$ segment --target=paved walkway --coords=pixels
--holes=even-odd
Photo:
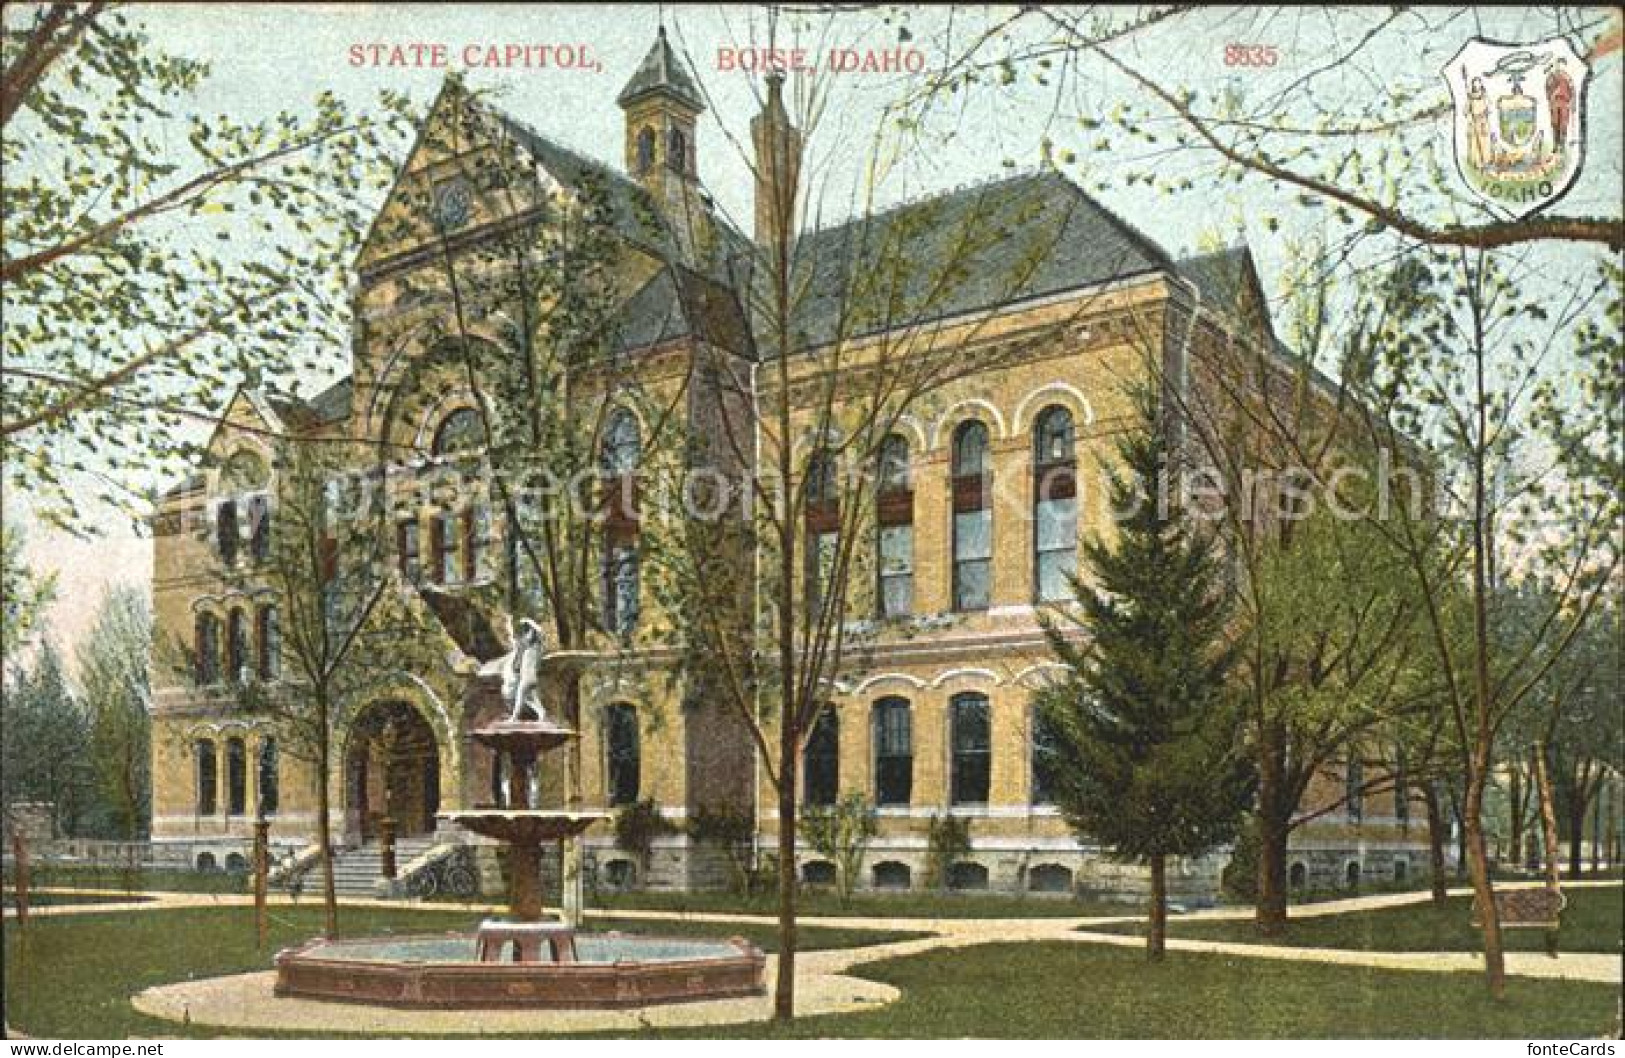
[[[738,1023],[767,1019],[772,1011],[769,997],[654,1007],[636,1011],[485,1011],[472,1026],[469,1012],[387,1010],[305,1000],[277,999],[270,994],[275,974],[265,972],[178,983],[148,990],[133,999],[137,1008],[160,1017],[234,1029],[287,1028],[314,1031],[338,1029],[374,1033],[635,1031],[639,1028]],[[1079,931],[1084,927],[1139,920],[1139,914],[1083,918],[951,919],[824,916],[802,918],[805,926],[897,930],[928,934],[914,939],[857,948],[804,952],[798,958],[798,1010],[805,1014],[854,1012],[897,1000],[897,989],[850,974],[859,964],[941,949],[1011,941],[1058,941],[1140,947],[1144,940],[1132,935]],[[1473,952],[1377,952],[1169,938],[1169,950],[1424,972],[1474,971],[1481,967],[1481,955]],[[1509,975],[1621,984],[1621,961],[1615,953],[1565,953],[1554,959],[1542,954],[1511,953],[1506,957]],[[163,893],[147,901],[48,906],[31,909],[31,915],[46,916],[210,906],[242,906],[252,902],[243,894]],[[1426,891],[1365,896],[1292,907],[1293,917],[1307,918],[1423,903],[1430,898]],[[589,917],[771,925],[770,916],[718,912],[618,911],[589,913]],[[1250,908],[1228,908],[1181,915],[1183,921],[1250,918]],[[1566,889],[1621,885],[1616,879],[1565,882]],[[363,901],[363,905],[423,909],[423,904],[409,901]],[[457,904],[444,909],[482,912],[487,906]],[[294,903],[283,894],[272,898],[279,907]],[[1539,886],[1534,882],[1504,884],[1502,888]],[[766,980],[771,981],[775,968],[770,957]],[[1470,895],[1470,889],[1453,889],[1452,895]],[[53,889],[61,893],[106,891]]]

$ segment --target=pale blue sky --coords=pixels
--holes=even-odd
[[[583,44],[598,58],[602,70],[466,70],[470,85],[502,93],[498,104],[559,143],[619,165],[622,121],[614,97],[649,48],[662,13],[675,43],[692,57],[714,103],[698,131],[701,176],[726,211],[749,229],[751,188],[734,143],[748,143],[745,124],[757,108],[752,77],[716,71],[716,48],[765,38],[761,10],[690,5],[213,5],[134,6],[161,48],[211,63],[212,75],[199,97],[199,110],[248,119],[306,106],[318,90],[332,90],[354,106],[367,106],[381,88],[400,89],[425,104],[439,87],[445,70],[358,68],[348,62],[352,44],[444,43],[456,69],[466,45]],[[1163,155],[1172,125],[1164,118],[1143,126],[1162,140],[1109,156],[1088,150],[1098,134],[1084,130],[1077,118],[1104,117],[1122,102],[1142,101],[1140,92],[1096,63],[1083,65],[1062,99],[1052,88],[1030,83],[939,109],[875,195],[877,204],[1002,175],[1008,163],[1035,165],[1045,135],[1086,163],[1067,170],[1101,200],[1176,254],[1193,249],[1203,232],[1248,239],[1269,288],[1277,281],[1282,236],[1314,233],[1325,212],[1295,207],[1293,194],[1254,184],[1214,186],[1211,155]],[[1250,107],[1295,83],[1284,115],[1303,105],[1350,118],[1394,88],[1442,96],[1439,68],[1471,36],[1527,41],[1553,32],[1552,16],[1523,9],[1432,11],[1344,69],[1321,71],[1329,56],[1384,16],[1382,9],[1336,14],[1229,9],[1177,20],[1173,28],[1147,32],[1113,50],[1142,71],[1202,91],[1227,90]],[[906,77],[854,74],[838,78],[809,163],[824,179],[826,215],[842,213],[862,185],[881,111],[915,82]],[[75,634],[100,586],[111,581],[147,581],[151,551],[117,519],[109,519],[107,539],[89,547],[35,532],[29,551],[38,564],[61,571],[69,600],[55,616],[64,639]],[[1598,62],[1588,92],[1588,167],[1556,213],[1618,213],[1621,192],[1619,52]],[[940,8],[907,16],[912,42],[932,65],[942,59],[947,38],[961,43],[986,12]],[[843,15],[821,39],[804,41],[819,56],[832,46],[885,49],[898,43],[898,24],[884,11]],[[1557,285],[1589,268],[1593,251],[1553,245],[1536,250],[1530,271]],[[1121,182],[1123,172],[1145,165],[1193,180],[1192,190],[1171,196]],[[1225,43],[1268,44],[1278,49],[1277,66],[1267,71],[1225,66]],[[1448,160],[1450,125],[1442,120],[1411,132],[1410,147],[1431,144]],[[1602,14],[1576,14],[1559,29]],[[1270,216],[1280,217],[1281,235],[1266,228]]]

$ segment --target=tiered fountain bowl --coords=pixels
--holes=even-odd
[[[472,732],[474,739],[507,759],[509,807],[447,812],[440,817],[508,846],[511,918],[484,920],[475,932],[344,940],[318,939],[276,955],[276,994],[402,1007],[453,1008],[617,1008],[763,994],[764,954],[745,939],[708,940],[584,932],[543,914],[540,871],[542,845],[573,838],[609,816],[604,812],[543,810],[529,807],[530,775],[540,755],[580,736],[545,719],[498,722]]]

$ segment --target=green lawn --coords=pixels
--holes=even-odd
[[[152,897],[137,894],[107,893],[55,893],[34,891],[29,894],[29,908],[112,903],[146,902]],[[10,909],[16,906],[15,896],[9,889],[4,896],[4,907]]]
[[[1470,925],[1470,896],[1452,897],[1442,910],[1428,902],[1411,906],[1291,920],[1286,935],[1269,942],[1308,947],[1379,951],[1473,951],[1481,949],[1480,933]],[[1568,889],[1559,949],[1572,952],[1621,952],[1625,923],[1620,886]],[[1250,920],[1212,921],[1187,920],[1170,918],[1169,935],[1175,937],[1242,942],[1262,941]],[[1508,951],[1545,951],[1543,930],[1518,929],[1505,931]],[[1143,934],[1143,922],[1084,928],[1098,932]]]
[[[320,907],[273,907],[270,951],[255,951],[252,912],[250,907],[182,909],[32,918],[24,929],[8,919],[5,930],[5,1006],[8,1022],[28,1035],[95,1039],[190,1033],[180,1026],[141,1015],[130,1006],[128,997],[147,987],[189,978],[268,969],[273,951],[306,940],[320,932]],[[475,920],[468,912],[345,907],[341,914],[342,931],[351,935],[469,929]],[[772,927],[706,924],[667,920],[594,920],[591,928],[672,935],[744,936],[771,953],[776,946]],[[842,930],[803,927],[799,934],[804,950],[878,944],[920,935],[882,930]]]
[[[1060,918],[1116,915],[1133,916],[1143,913],[1138,904],[1080,900],[1075,898],[997,893],[971,893],[916,891],[889,893],[858,893],[844,906],[831,891],[810,891],[801,893],[797,902],[801,915],[890,918]],[[725,892],[654,892],[598,893],[589,900],[589,906],[613,910],[636,909],[682,912],[727,912],[773,916],[777,914],[776,897],[770,895],[748,898]]]
[[[915,1037],[1409,1037],[1574,1038],[1614,1032],[1618,989],[1609,985],[1513,979],[1505,1005],[1489,1001],[1479,975],[1386,971],[1175,953],[1162,965],[1148,965],[1139,952],[1080,943],[1046,942],[945,950],[872,964],[860,972],[903,989],[900,1002],[874,1012],[803,1019],[783,1029],[761,1023],[685,1033],[690,1036]],[[6,929],[6,1008],[9,1021],[26,1034],[82,1038],[212,1035],[207,1029],[143,1017],[130,1007],[129,995],[154,984],[266,967],[270,956],[255,951],[246,910],[212,908],[36,919],[26,930]],[[421,931],[467,926],[466,914],[357,908],[345,913],[347,931]],[[302,940],[316,927],[316,908],[278,909],[272,947]],[[808,928],[803,936],[813,946],[859,938]],[[703,931],[699,925],[660,922],[636,924],[645,931]],[[478,1031],[478,1012],[469,1014],[469,1031]]]
[[[167,871],[138,868],[134,870],[109,866],[77,866],[33,864],[29,872],[30,887],[71,887],[125,891],[246,893],[251,890],[247,874],[221,871],[205,872],[186,870]],[[14,881],[13,871],[8,867],[4,872],[3,883],[9,897]]]

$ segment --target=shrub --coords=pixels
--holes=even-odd
[[[972,851],[968,820],[948,815],[941,816],[933,815],[928,825],[928,855],[926,884],[930,887],[941,889],[947,887],[949,867],[961,860]]]
[[[808,806],[801,812],[800,827],[801,834],[813,849],[835,863],[837,893],[843,905],[849,901],[860,875],[863,859],[870,841],[877,832],[877,817],[873,808],[862,794],[850,793],[831,806]]]
[[[754,817],[749,810],[725,805],[700,807],[688,821],[687,829],[689,837],[696,843],[714,846],[724,853],[728,864],[731,891],[738,895],[751,895],[756,877],[751,869],[755,829]]]
[[[640,869],[640,876],[647,879],[654,840],[660,836],[677,832],[678,828],[663,816],[653,799],[647,799],[622,807],[614,816],[614,834],[617,847],[636,859]]]

